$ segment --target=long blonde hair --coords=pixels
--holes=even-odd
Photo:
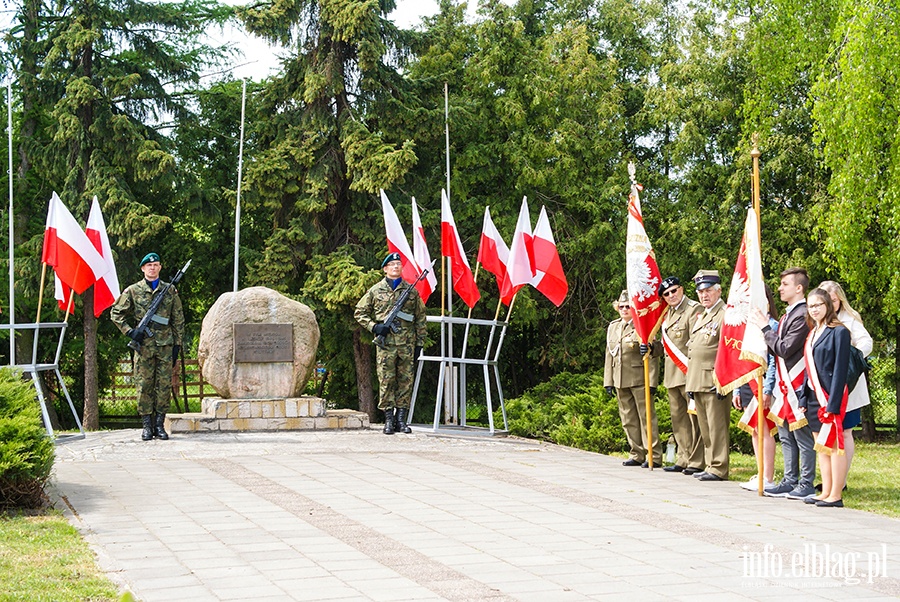
[[[830,294],[833,294],[840,300],[841,310],[845,310],[856,320],[862,324],[863,320],[858,312],[850,306],[845,293],[840,284],[834,281],[824,281],[817,286]]]

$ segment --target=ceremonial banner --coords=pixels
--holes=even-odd
[[[626,248],[626,269],[627,287],[635,329],[641,342],[648,343],[655,333],[664,315],[665,305],[659,295],[658,289],[661,278],[655,255],[644,227],[639,196],[640,185],[633,181],[629,197]]]
[[[423,269],[431,267],[432,263],[428,249],[424,232],[420,219],[415,198],[412,197],[413,246],[413,252],[415,263]],[[436,288],[437,280],[433,269],[429,269],[429,271],[424,279],[417,282],[416,287],[424,303]]]
[[[534,259],[536,274],[531,284],[559,308],[568,293],[568,284],[562,267],[561,262],[545,208],[542,206],[541,212],[533,234]]]
[[[94,286],[94,317],[99,317],[104,310],[112,306],[120,294],[120,287],[105,224],[97,197],[94,196],[85,231],[87,236],[101,256],[108,269],[107,273],[97,280]]]
[[[485,207],[483,226],[477,260],[488,271],[496,277],[498,289],[500,289],[506,276],[510,251],[493,222],[490,214],[489,207]]]
[[[480,298],[479,292],[461,242],[445,191],[442,189],[442,256],[451,258],[451,271],[453,288],[468,307],[472,308]]]
[[[768,352],[764,336],[761,329],[749,323],[748,319],[751,308],[756,308],[767,316],[768,306],[762,273],[759,234],[755,212],[751,207],[747,214],[744,234],[736,263],[726,306],[715,364],[715,381],[720,394],[725,395],[743,384],[753,381],[765,372]]]
[[[75,219],[59,198],[57,194],[53,192],[49,205],[42,251],[42,262],[53,267],[61,282],[72,289],[78,294],[82,293],[108,271],[108,267]]]
[[[531,282],[535,275],[535,270],[532,232],[527,200],[524,196],[516,226],[511,244],[506,276],[501,287],[501,301],[508,306],[515,295],[522,286]]]

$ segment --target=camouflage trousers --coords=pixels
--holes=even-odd
[[[379,409],[384,410],[394,407],[409,409],[412,393],[415,363],[413,359],[414,345],[388,345],[386,349],[377,348],[376,359],[376,369],[379,382]]]
[[[173,347],[169,345],[163,346],[145,345],[140,354],[135,356],[134,379],[138,404],[138,413],[142,416],[158,413],[167,413],[170,405],[173,367],[172,362],[172,353]]]

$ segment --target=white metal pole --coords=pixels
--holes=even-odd
[[[15,305],[14,282],[14,230],[13,207],[13,135],[11,79],[7,82],[8,102],[8,169],[9,191],[8,229],[9,243],[9,313],[10,335],[10,366],[15,365]]]
[[[450,182],[449,109],[449,98],[448,83],[445,81],[445,149],[446,171],[446,187],[448,205],[451,199]],[[455,374],[452,360],[448,364],[448,369],[444,373],[449,384],[445,416],[446,422],[451,422],[456,409]],[[448,315],[452,316],[452,266],[448,258],[444,261],[449,265],[446,271],[447,285],[447,301]],[[448,322],[448,357],[453,357],[453,347],[452,324]]]
[[[234,258],[234,292],[238,292],[239,256],[240,234],[241,194],[242,172],[243,150],[245,116],[246,96],[246,79],[244,79],[242,85],[242,95],[241,116],[239,146],[238,171],[237,193],[236,198]]]

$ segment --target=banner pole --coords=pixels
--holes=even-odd
[[[646,446],[647,450],[647,460],[650,471],[654,470],[652,430],[651,397],[649,379],[649,364],[650,354],[649,350],[643,357],[644,382],[645,396],[645,415],[647,442]]]
[[[761,374],[757,381],[758,387],[757,400],[758,404],[757,411],[757,438],[758,492],[759,497],[764,496],[764,471],[765,467],[764,436],[763,430],[766,425],[764,414],[763,389],[763,378]],[[760,152],[758,148],[758,133],[754,132],[752,136],[752,147],[751,154],[753,164],[752,181],[752,197],[754,209],[757,218],[758,238],[761,247],[760,195],[759,162]]]

